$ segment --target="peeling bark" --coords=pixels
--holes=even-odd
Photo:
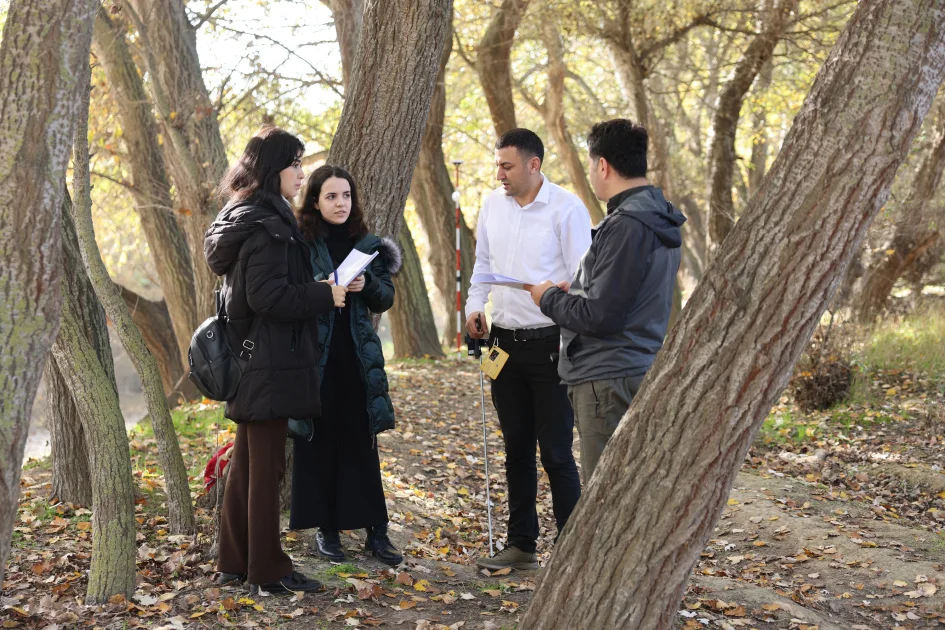
[[[598,628],[671,629],[690,574],[717,522],[737,472],[760,425],[788,382],[790,374],[873,220],[888,197],[891,184],[945,74],[945,6],[939,0],[867,0],[861,1],[815,82],[760,193],[753,198],[682,313],[629,410],[612,438],[555,550],[519,628]],[[668,390],[686,394],[667,399]]]

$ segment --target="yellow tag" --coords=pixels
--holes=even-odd
[[[509,354],[497,346],[494,346],[487,349],[481,365],[481,369],[484,374],[493,379],[497,378],[509,358]]]

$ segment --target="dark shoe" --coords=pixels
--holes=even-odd
[[[234,573],[218,572],[218,573],[214,581],[218,586],[239,586],[246,581],[246,573]]]
[[[343,562],[346,558],[340,541],[339,532],[335,530],[327,530],[319,528],[316,532],[314,543],[312,546],[315,553],[325,558],[335,562]]]
[[[262,585],[251,585],[250,589],[250,593],[254,595],[259,595],[261,591],[274,596],[286,596],[294,594],[296,592],[313,592],[318,590],[322,587],[321,583],[316,580],[308,578],[297,571],[294,571],[284,578],[276,582]]]
[[[387,524],[382,526],[372,527],[367,528],[367,537],[365,543],[365,550],[382,562],[390,566],[397,566],[403,562],[403,556],[398,552],[389,539],[387,529]]]
[[[530,553],[522,551],[516,547],[511,546],[504,549],[491,557],[485,557],[477,559],[477,566],[492,571],[508,568],[524,570],[538,569],[539,565],[536,553]]]

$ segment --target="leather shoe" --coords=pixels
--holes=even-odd
[[[331,561],[338,562],[343,562],[346,558],[340,541],[339,532],[336,530],[328,530],[319,528],[316,532],[316,534],[313,546],[316,553],[321,556]]]
[[[365,550],[382,562],[390,566],[397,566],[403,562],[403,557],[396,549],[391,542],[389,538],[386,523],[385,525],[367,528],[367,537],[365,543]]]
[[[244,573],[234,573],[218,572],[218,573],[214,581],[218,586],[239,586],[246,581],[247,575]]]
[[[319,590],[323,585],[316,580],[308,578],[297,571],[294,571],[287,576],[276,582],[266,584],[250,586],[250,593],[257,595],[262,591],[275,596],[286,596],[294,594],[296,592],[313,592]]]

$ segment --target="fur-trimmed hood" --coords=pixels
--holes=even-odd
[[[388,237],[381,237],[378,250],[386,259],[388,269],[391,275],[397,275],[403,266],[403,257],[401,249],[395,241]]]

